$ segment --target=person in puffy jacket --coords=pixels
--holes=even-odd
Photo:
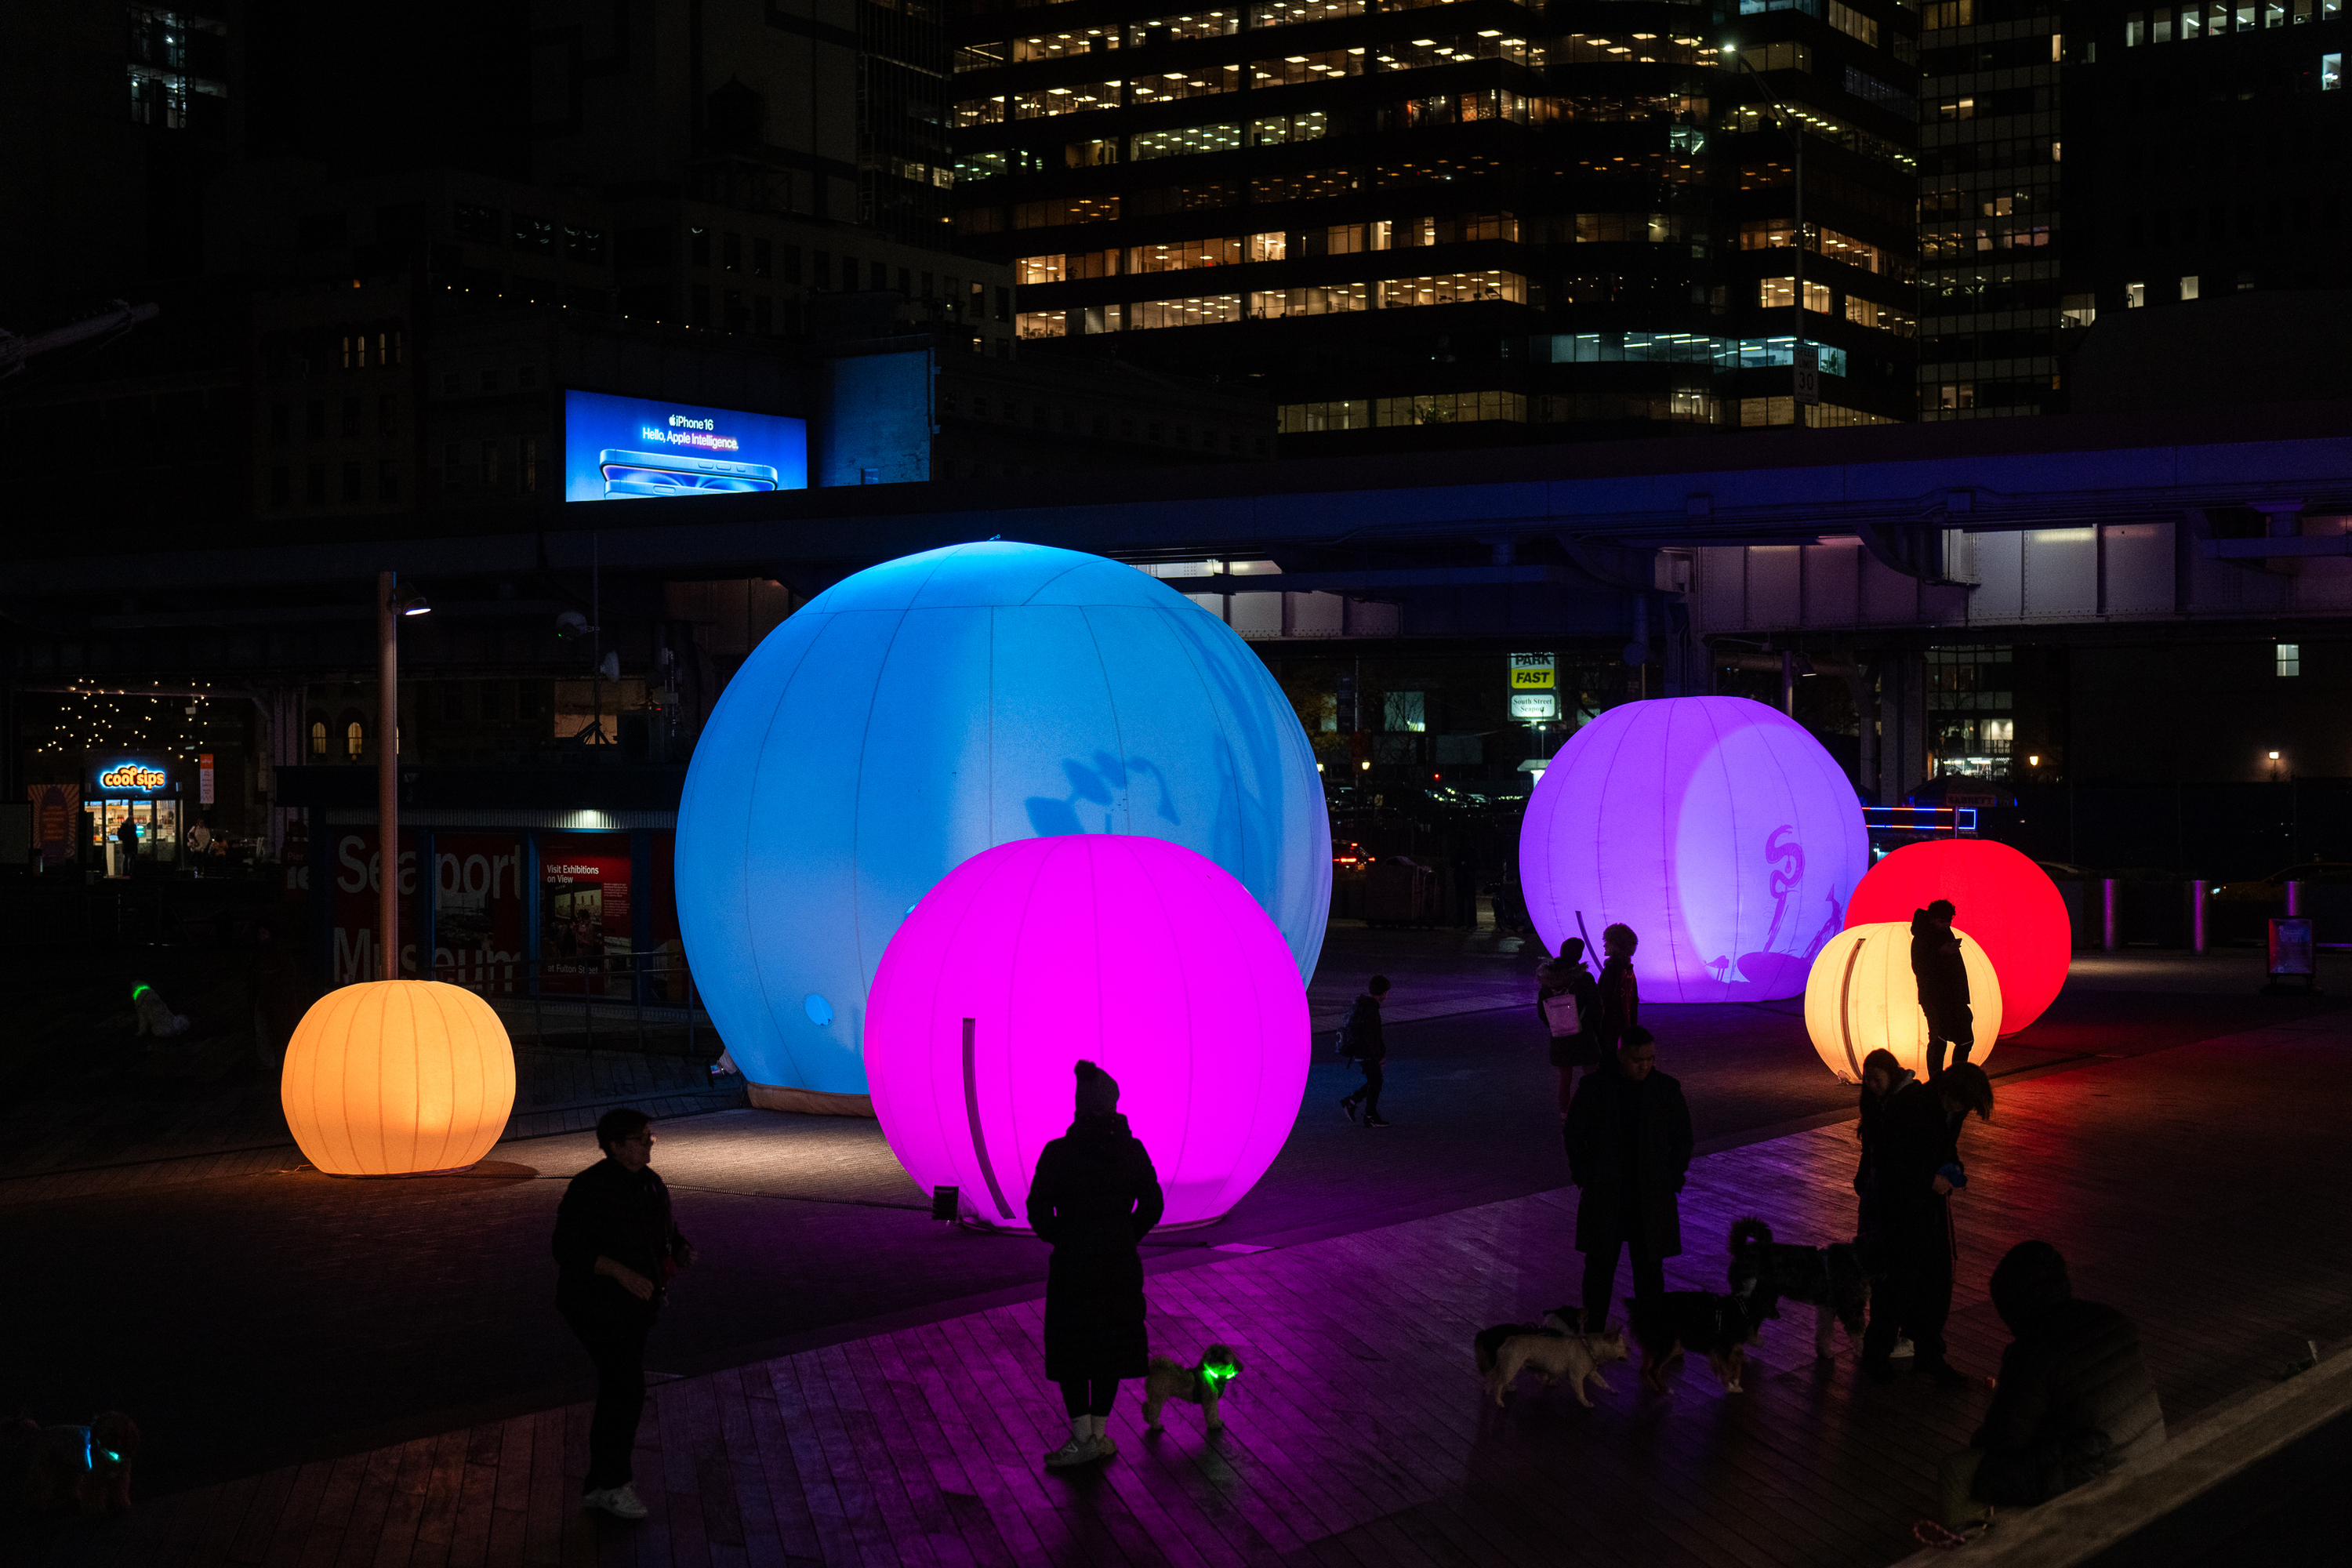
[[[1920,1005],[1928,1024],[1927,1081],[1934,1082],[1945,1072],[1946,1044],[1952,1046],[1951,1066],[1968,1063],[1973,1042],[1973,1024],[1969,983],[1959,937],[1951,927],[1957,912],[1949,900],[1937,900],[1913,915],[1911,960]]]
[[[1061,1386],[1072,1439],[1045,1457],[1048,1468],[1066,1468],[1109,1457],[1117,1451],[1106,1429],[1119,1380],[1146,1376],[1149,1360],[1143,1276],[1137,1245],[1164,1214],[1164,1196],[1149,1153],[1117,1109],[1118,1084],[1094,1062],[1076,1062],[1076,1115],[1067,1133],[1045,1145],[1025,1205],[1030,1226],[1051,1246],[1044,1328],[1046,1376]]]
[[[2118,1310],[2074,1298],[2064,1259],[2050,1243],[2034,1239],[2014,1246],[1994,1269],[1989,1290],[1997,1310],[2015,1338],[2002,1356],[1996,1396],[1969,1450],[1947,1463],[1944,1479],[1947,1521],[1966,1523],[1986,1504],[2027,1506],[2051,1500],[2162,1446],[2166,1434],[2160,1401],[2140,1352],[2137,1330]]]

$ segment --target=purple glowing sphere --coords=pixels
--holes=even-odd
[[[1548,948],[1581,935],[1597,966],[1603,928],[1622,921],[1641,939],[1633,966],[1643,999],[1660,1002],[1762,1001],[1801,995],[1813,955],[1843,927],[1846,905],[1868,864],[1867,833],[1853,788],[1833,758],[1802,728],[1777,710],[1748,699],[1709,696],[1643,700],[1610,710],[1573,735],[1538,781],[1522,825],[1521,877],[1529,914]]]
[[[960,864],[926,894],[888,942],[868,994],[865,1061],[875,1110],[892,1150],[919,1187],[958,1186],[965,1212],[992,1226],[1026,1228],[1024,1202],[1041,1150],[1073,1121],[1076,1059],[1091,1058],[1120,1084],[1119,1109],[1151,1156],[1167,1197],[1167,1226],[1220,1219],[1265,1172],[1296,1121],[1309,1066],[1310,1034],[1305,990],[1285,937],[1241,882],[1202,854],[1165,840],[1134,836],[1087,835],[1021,839],[984,850]]]

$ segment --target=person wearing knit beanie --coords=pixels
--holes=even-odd
[[[1081,1116],[1111,1114],[1116,1112],[1119,1090],[1116,1080],[1090,1060],[1081,1059],[1075,1064],[1076,1085],[1076,1114]]]
[[[1107,1426],[1121,1380],[1147,1376],[1149,1355],[1143,1272],[1137,1243],[1161,1219],[1165,1200],[1149,1153],[1118,1110],[1119,1085],[1097,1064],[1084,1059],[1075,1062],[1075,1115],[1068,1131],[1042,1150],[1025,1207],[1031,1229],[1054,1248],[1048,1265],[1043,1344],[1047,1379],[1059,1384],[1071,1426],[1070,1441],[1045,1456],[1046,1468],[1061,1470],[1113,1457],[1117,1450]]]

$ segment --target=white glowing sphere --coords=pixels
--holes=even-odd
[[[1612,708],[1575,732],[1538,781],[1522,824],[1520,871],[1528,909],[1540,937],[1555,953],[1567,937],[1582,936],[1597,963],[1606,925],[1623,922],[1640,938],[1633,968],[1644,1001],[1710,1003],[1783,999],[1801,993],[1812,957],[1843,925],[1846,904],[1868,866],[1867,833],[1854,790],[1835,761],[1806,731],[1777,710],[1748,699],[1707,696],[1652,700]]]
[[[1843,1080],[1860,1082],[1866,1057],[1876,1048],[1889,1049],[1906,1069],[1926,1079],[1928,1023],[1918,1003],[1916,981],[1910,963],[1911,928],[1907,922],[1882,922],[1851,927],[1832,939],[1814,960],[1804,993],[1804,1014],[1808,1034],[1825,1064]],[[1969,1060],[1980,1066],[1990,1058],[2002,1026],[2002,994],[1997,972],[1980,943],[1956,926],[1969,989],[1974,1039]]]

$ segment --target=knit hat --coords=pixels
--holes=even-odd
[[[2063,1257],[2047,1241],[2031,1240],[2015,1245],[2002,1258],[1990,1276],[1989,1292],[2000,1316],[2013,1332],[2049,1307],[2071,1299],[2071,1283]]]
[[[1080,1059],[1074,1065],[1076,1080],[1076,1115],[1109,1114],[1116,1112],[1119,1090],[1117,1081],[1090,1060]]]

